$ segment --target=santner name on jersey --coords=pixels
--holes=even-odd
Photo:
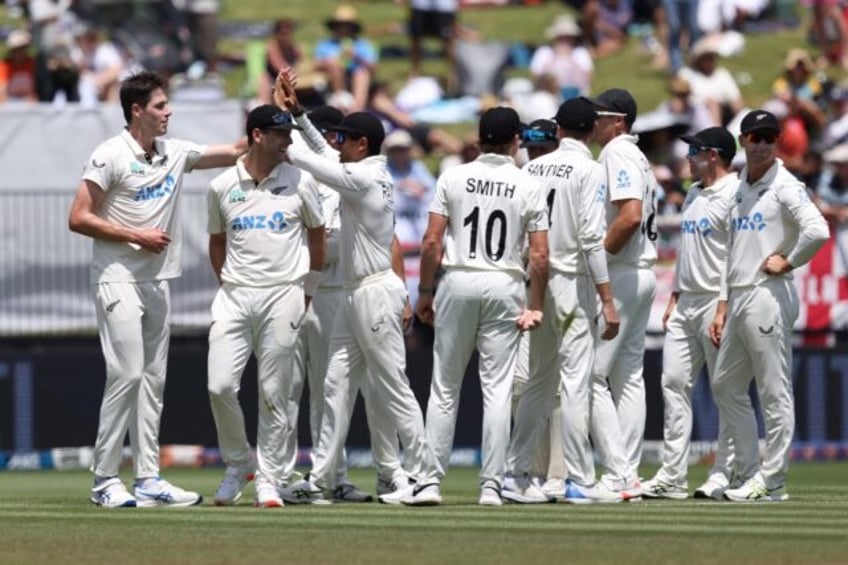
[[[483,180],[469,177],[466,181],[466,191],[470,193],[474,193],[486,196],[495,196],[499,197],[503,196],[512,199],[516,189],[516,185],[501,181]]]
[[[551,164],[539,163],[534,163],[532,161],[526,165],[525,170],[533,176],[546,177],[570,178],[570,174],[574,169],[573,165],[560,163]]]

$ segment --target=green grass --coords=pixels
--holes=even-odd
[[[654,501],[608,506],[575,507],[564,504],[478,508],[476,469],[452,469],[443,489],[446,504],[437,508],[407,508],[378,505],[289,506],[276,510],[254,510],[247,501],[234,508],[142,509],[106,510],[90,506],[86,500],[90,477],[84,472],[11,472],[0,474],[0,563],[233,563],[279,562],[294,563],[551,563],[559,562],[584,563],[843,563],[848,555],[848,463],[794,465],[790,477],[790,502],[748,505],[693,501]],[[221,475],[221,470],[169,470],[168,479],[211,496]],[[351,479],[363,486],[373,486],[373,471],[354,470]],[[700,466],[691,471],[691,484],[702,480],[708,470]],[[244,499],[253,497],[249,486]]]

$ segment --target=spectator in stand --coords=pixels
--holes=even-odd
[[[448,132],[428,126],[413,119],[411,115],[398,107],[391,95],[386,84],[375,82],[369,89],[366,106],[366,111],[380,119],[387,134],[397,129],[406,129],[416,142],[428,155],[435,149],[440,149],[448,153],[458,153],[461,148],[461,142]]]
[[[693,98],[707,106],[710,112],[713,126],[726,126],[745,106],[739,89],[731,73],[725,68],[718,65],[717,37],[703,37],[692,48],[690,58],[690,66],[682,68],[677,75],[689,82]]]
[[[410,72],[413,77],[420,75],[422,55],[422,41],[424,37],[434,37],[439,39],[442,43],[444,55],[448,66],[447,85],[448,92],[454,92],[457,86],[456,63],[454,48],[454,40],[457,24],[457,14],[459,10],[459,0],[410,0],[409,32],[410,38]]]
[[[583,5],[581,12],[581,21],[584,31],[584,36],[593,47],[595,57],[603,57],[611,54],[623,47],[627,39],[627,28],[633,19],[632,0],[587,0]]]
[[[265,62],[266,73],[261,76],[258,91],[263,99],[268,103],[272,103],[271,88],[281,70],[289,67],[296,69],[298,76],[297,92],[304,104],[310,106],[323,104],[323,93],[326,89],[327,83],[322,73],[316,70],[306,54],[305,49],[294,39],[294,33],[297,29],[297,23],[288,17],[275,21],[273,28],[273,35],[269,40],[266,47]]]
[[[110,41],[101,40],[100,35],[95,28],[81,24],[76,34],[76,45],[71,54],[72,59],[80,71],[80,79],[79,88],[81,103],[89,105],[93,105],[99,102],[119,102],[120,81],[125,73],[125,61],[117,47]]]
[[[816,75],[815,66],[808,52],[804,49],[792,48],[787,54],[784,64],[784,71],[781,77],[774,82],[772,88],[775,98],[786,104],[788,111],[788,119],[800,119],[808,131],[816,132],[821,130],[827,122],[827,118],[820,104],[824,104],[824,89],[822,83]]]
[[[565,100],[590,93],[594,66],[590,52],[580,44],[582,32],[575,20],[569,15],[561,15],[544,31],[550,45],[543,45],[536,49],[530,63],[530,72],[535,80],[544,75],[553,75],[557,81],[561,97]]]
[[[427,225],[427,209],[435,189],[436,181],[424,163],[415,157],[415,143],[410,133],[402,129],[396,129],[387,136],[383,144],[383,151],[386,155],[388,170],[394,183],[395,191],[394,207],[396,221],[395,232],[403,248],[415,247],[419,248]]]
[[[79,101],[78,85],[79,77],[79,70],[73,62],[70,53],[74,46],[74,34],[78,21],[76,16],[70,9],[73,0],[29,0],[28,9],[32,26],[33,39],[37,54],[36,61],[36,83],[39,99],[44,102],[52,102],[61,91],[66,101],[73,102]]]
[[[0,60],[0,103],[12,100],[37,102],[36,79],[36,60],[28,54],[31,43],[31,36],[27,31],[19,29],[11,32],[6,40],[7,53],[4,59]]]
[[[848,143],[843,143],[833,148],[824,155],[826,166],[824,171],[816,188],[815,199],[825,218],[833,225],[840,225],[848,222]]]
[[[667,47],[671,72],[676,74],[683,66],[682,43],[684,28],[687,33],[687,45],[692,46],[699,40],[700,30],[698,24],[698,14],[699,0],[662,0],[662,4],[666,23],[668,28]]]
[[[461,164],[472,162],[480,156],[481,150],[479,143],[479,139],[476,131],[469,131],[462,139],[460,150],[458,152],[449,154],[442,159],[439,165],[439,174],[452,167]]]
[[[176,8],[180,10],[190,32],[197,54],[206,65],[208,72],[216,72],[217,62],[218,16],[220,9],[220,0],[172,0]]]
[[[359,37],[362,30],[355,8],[349,5],[342,4],[335,11],[333,17],[325,22],[332,36],[319,42],[315,51],[315,67],[326,75],[330,88],[333,92],[348,91],[352,93],[355,103],[354,111],[365,108],[378,57],[378,53],[374,45],[366,39]]]
[[[829,119],[823,131],[821,138],[821,143],[823,148],[830,148],[836,145],[844,142],[848,142],[848,82],[842,82],[842,83],[832,86],[828,93],[828,99],[830,103],[829,112]]]

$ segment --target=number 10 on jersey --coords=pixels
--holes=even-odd
[[[489,215],[485,223],[485,232],[484,237],[486,254],[490,260],[495,261],[500,260],[504,253],[505,249],[507,226],[506,214],[501,209],[495,209]],[[473,259],[477,257],[478,234],[480,221],[480,211],[479,206],[475,206],[470,214],[464,218],[463,224],[464,228],[470,226],[469,251],[469,258]],[[494,241],[497,232],[497,242]]]

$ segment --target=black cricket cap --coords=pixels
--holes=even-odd
[[[733,135],[724,128],[720,127],[712,127],[701,130],[693,135],[684,135],[679,138],[689,145],[705,149],[715,149],[724,160],[729,163],[734,159],[737,147]]]
[[[502,106],[489,109],[480,117],[479,128],[479,138],[481,144],[494,145],[504,144],[510,142],[514,136],[521,133],[524,127],[520,120],[518,115],[514,109]]]
[[[584,98],[596,107],[604,111],[614,112],[624,114],[627,122],[629,126],[635,122],[637,111],[637,105],[635,100],[628,90],[613,88],[605,91],[596,97],[590,98]]]
[[[290,131],[294,129],[300,130],[301,128],[295,125],[291,114],[274,105],[265,104],[254,108],[248,115],[246,125],[246,132],[249,138],[253,129],[269,129],[286,131]]]
[[[743,135],[751,132],[768,130],[779,133],[781,130],[779,122],[773,113],[763,110],[753,110],[744,117],[741,123],[741,132]]]
[[[592,131],[598,117],[594,105],[587,98],[572,98],[561,104],[554,119],[562,129],[576,132],[585,133]]]
[[[380,153],[380,149],[385,138],[385,131],[383,126],[379,119],[370,113],[364,112],[355,112],[344,117],[340,124],[329,129],[343,132],[351,137],[358,138],[364,137],[368,140],[369,154],[375,155]]]
[[[331,130],[342,123],[344,117],[343,113],[338,109],[334,107],[326,105],[319,105],[306,114],[308,118],[317,129],[324,133]]]

